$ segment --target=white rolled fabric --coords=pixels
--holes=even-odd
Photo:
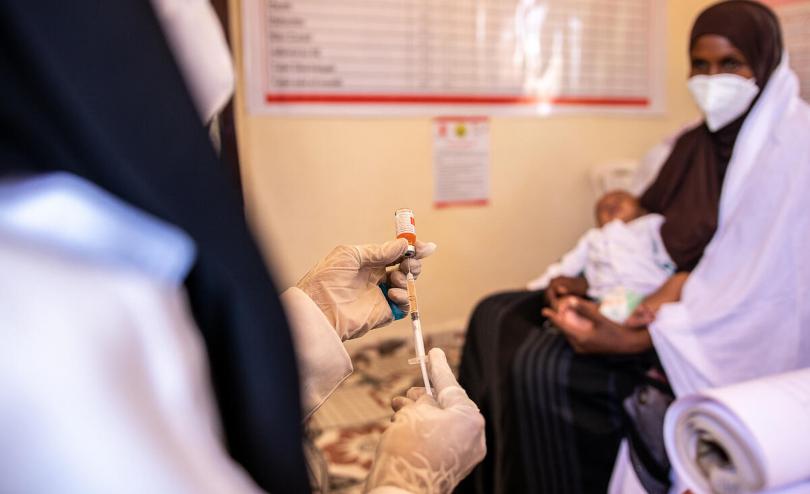
[[[696,494],[708,493],[737,494],[764,492],[786,494],[810,493],[810,368],[719,388],[710,389],[678,399],[670,408],[665,419],[664,434],[668,454],[678,478]]]

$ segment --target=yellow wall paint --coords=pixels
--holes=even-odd
[[[462,327],[478,299],[492,292],[520,287],[568,249],[592,222],[592,197],[587,178],[588,169],[596,163],[626,157],[635,158],[697,116],[684,84],[688,68],[686,54],[688,33],[695,16],[710,0],[671,0],[667,2],[667,113],[662,116],[558,116],[547,118],[492,118],[491,123],[491,204],[485,207],[436,210],[432,207],[431,121],[426,118],[288,118],[246,115],[242,83],[237,90],[238,125],[246,196],[250,218],[281,286],[290,286],[334,246],[340,243],[382,242],[393,237],[393,210],[404,206],[415,209],[419,238],[439,243],[439,251],[426,262],[426,270],[419,282],[420,304],[427,331]],[[237,41],[237,67],[241,67],[237,1],[232,3],[232,31]],[[405,323],[398,323],[396,331],[405,330]]]

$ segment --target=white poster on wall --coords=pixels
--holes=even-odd
[[[433,122],[434,192],[434,207],[441,208],[456,206],[479,206],[488,204],[490,192],[490,134],[489,119],[485,117],[436,117]]]
[[[557,111],[603,111],[643,113],[663,111],[665,63],[665,0],[242,0],[246,79],[249,111],[253,113],[345,115],[458,114],[546,114]]]

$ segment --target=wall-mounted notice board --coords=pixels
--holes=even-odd
[[[648,113],[662,111],[665,73],[665,0],[243,0],[244,48],[249,110],[254,113],[346,115],[459,114],[511,114],[534,115],[560,111],[615,111]]]

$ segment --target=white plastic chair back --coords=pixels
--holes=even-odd
[[[597,164],[591,169],[590,176],[591,186],[596,197],[600,197],[605,193],[614,190],[621,190],[632,191],[638,166],[638,160],[624,159]]]

